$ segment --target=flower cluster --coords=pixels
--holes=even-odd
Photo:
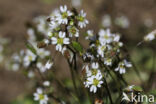
[[[39,104],[47,104],[48,102],[48,96],[45,94],[44,93],[42,88],[37,88],[37,90],[34,94],[34,99],[35,101],[39,101]]]
[[[86,34],[86,39],[90,40],[90,46],[87,50],[83,55],[84,62],[88,63],[82,68],[86,70],[86,76],[84,84],[85,84],[85,87],[90,88],[90,92],[94,92],[94,94],[97,90],[97,86],[98,87],[100,88],[102,83],[103,83],[102,78],[106,71],[110,71],[110,69],[114,69],[113,72],[119,71],[120,74],[124,74],[126,72],[126,68],[132,67],[131,63],[127,61],[123,58],[125,57],[120,57],[122,53],[121,50],[123,44],[124,43],[120,42],[120,35],[111,33],[109,29],[103,30],[105,29],[101,29],[98,34],[99,35],[94,35],[93,31],[92,30],[88,30]],[[101,70],[103,70],[104,73],[101,73]],[[92,63],[91,65],[89,64]]]
[[[91,42],[90,47],[84,55],[84,60],[90,59],[93,60],[99,60],[103,62],[103,64],[111,67],[113,63],[113,59],[114,61],[115,59],[120,53],[120,49],[123,45],[122,41],[121,43],[120,40],[120,35],[118,34],[112,34],[108,28],[107,30],[101,29],[99,32],[98,36],[94,35],[90,35],[94,33],[90,31],[89,32],[88,30],[87,35],[88,33],[87,40],[89,35],[91,37],[89,38]],[[124,62],[120,62],[119,65],[120,66],[122,66],[131,67],[130,63],[124,60]],[[118,71],[116,70],[120,68],[118,68],[114,70]]]
[[[27,45],[27,49],[22,49],[19,53],[17,52],[12,55],[12,59],[10,63],[10,66],[12,70],[16,71],[20,69],[20,68],[29,69],[27,74],[29,78],[34,76],[34,70],[29,70],[32,69],[37,68],[42,73],[51,68],[53,64],[53,63],[50,58],[50,51],[43,48],[39,48],[37,47],[38,39],[37,41],[37,36],[34,29],[33,28],[29,28],[27,32],[28,36],[28,40],[29,44]],[[43,65],[44,64],[46,65]]]
[[[103,77],[101,72],[99,68],[99,64],[96,62],[94,62],[90,65],[88,65],[84,66],[84,70],[86,71],[86,81],[84,82],[85,86],[85,87],[90,88],[90,92],[92,92],[96,93],[97,92],[97,88],[100,88],[103,83],[102,79]]]
[[[35,76],[34,80],[37,80],[35,84],[43,88],[37,88],[37,90],[34,94],[34,100],[39,102],[41,104],[48,104],[49,101],[51,101],[50,97],[54,98],[59,104],[65,104],[56,97],[60,95],[53,96],[51,89],[53,88],[52,83],[53,82],[57,85],[61,88],[62,91],[69,91],[69,96],[73,96],[78,95],[77,90],[79,82],[82,82],[81,78],[74,78],[78,71],[79,65],[76,64],[83,62],[83,71],[85,72],[83,78],[84,86],[90,90],[88,91],[95,93],[100,92],[104,93],[109,91],[102,90],[104,87],[109,90],[107,82],[107,76],[121,78],[122,74],[126,73],[126,69],[132,67],[131,62],[127,61],[127,57],[124,53],[123,48],[124,50],[124,44],[120,40],[120,34],[116,33],[112,33],[109,28],[105,29],[100,29],[98,33],[93,33],[96,31],[88,30],[85,34],[85,38],[89,43],[89,48],[86,49],[81,45],[79,40],[82,33],[80,33],[82,28],[85,28],[89,22],[86,18],[86,14],[82,9],[79,14],[76,9],[69,10],[66,5],[60,6],[60,8],[55,10],[48,16],[42,16],[35,18],[34,22],[38,26],[34,27],[29,27],[27,32],[28,36],[28,40],[27,49],[23,49],[18,53],[13,54],[11,64],[12,69],[16,71],[20,69],[20,68],[24,68],[27,73],[28,77],[32,77]],[[56,54],[54,54],[54,59],[52,59],[50,49],[49,45],[55,45],[55,53],[61,53],[65,57],[70,69],[73,85],[73,89],[75,90],[75,94],[65,86],[63,85],[64,83],[57,79],[53,72],[50,73]],[[127,20],[123,17],[117,19],[115,23],[123,28],[127,28],[129,24]],[[110,27],[112,22],[109,15],[105,15],[103,23],[106,27]],[[145,37],[145,40],[153,40],[152,35]],[[98,100],[95,102],[102,102],[104,101]],[[117,80],[112,78],[113,82]],[[79,61],[80,58],[83,61]],[[113,76],[109,75],[113,73]],[[121,82],[124,81],[124,79],[122,79]],[[46,72],[50,72],[47,74]],[[1,53],[1,46],[0,51]]]
[[[84,13],[82,9],[80,12],[80,14],[78,14],[75,10],[69,11],[71,10],[68,10],[66,5],[62,6],[60,6],[60,10],[55,10],[55,12],[50,15],[48,19],[49,23],[49,28],[51,29],[48,34],[48,35],[50,42],[49,44],[53,44],[56,45],[56,50],[62,52],[64,46],[69,45],[71,42],[73,37],[78,38],[79,36],[79,28],[83,28],[87,26],[86,25],[89,23],[88,20],[84,17],[86,17],[86,13]]]

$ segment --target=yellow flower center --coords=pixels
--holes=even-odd
[[[93,80],[93,85],[97,86],[99,83],[99,79],[98,81],[95,77]]]
[[[79,19],[79,21],[83,22],[84,21],[84,17],[80,16]]]
[[[105,34],[104,37],[105,39],[109,39],[108,35]]]
[[[39,99],[42,100],[44,99],[44,95],[43,94],[39,94]]]
[[[106,46],[102,46],[101,49],[101,50],[105,50],[106,48]]]
[[[63,12],[65,13],[62,13],[62,18],[64,19],[68,17],[67,12]]]
[[[63,44],[63,38],[58,38],[57,41],[58,44]]]

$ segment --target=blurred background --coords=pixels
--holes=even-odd
[[[99,28],[103,27],[105,28],[110,27],[113,32],[117,32],[121,33],[123,42],[128,46],[131,54],[136,57],[131,58],[135,60],[136,64],[141,62],[139,66],[142,71],[142,77],[144,81],[149,79],[150,72],[149,70],[153,64],[152,54],[155,52],[156,48],[154,43],[149,44],[144,46],[145,47],[141,46],[134,50],[134,48],[143,38],[143,36],[147,34],[156,28],[156,0],[0,0],[0,37],[9,38],[9,52],[16,52],[20,47],[24,47],[26,40],[26,34],[27,32],[26,23],[32,21],[36,17],[42,15],[48,16],[53,10],[61,5],[67,4],[69,8],[75,7],[79,10],[83,9],[87,14],[87,18],[90,22],[86,29],[92,29],[96,32],[98,32]],[[19,73],[7,70],[1,65],[0,70],[0,104],[9,104],[20,95],[27,91],[30,87],[29,86],[29,80],[21,74]],[[132,72],[127,79],[131,84],[141,84],[136,80],[135,82],[132,80],[133,74]],[[154,77],[153,81],[156,80],[156,77]],[[68,76],[67,72],[64,74]],[[83,44],[85,45],[85,41]],[[119,20],[122,19],[122,21]]]

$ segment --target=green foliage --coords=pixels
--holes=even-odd
[[[73,48],[81,54],[83,53],[83,49],[81,45],[79,45],[81,44],[75,41],[72,41],[72,44]]]

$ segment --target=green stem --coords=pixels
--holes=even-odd
[[[106,79],[104,77],[105,87],[107,92],[110,100],[111,104],[114,104],[112,98],[108,85]]]

